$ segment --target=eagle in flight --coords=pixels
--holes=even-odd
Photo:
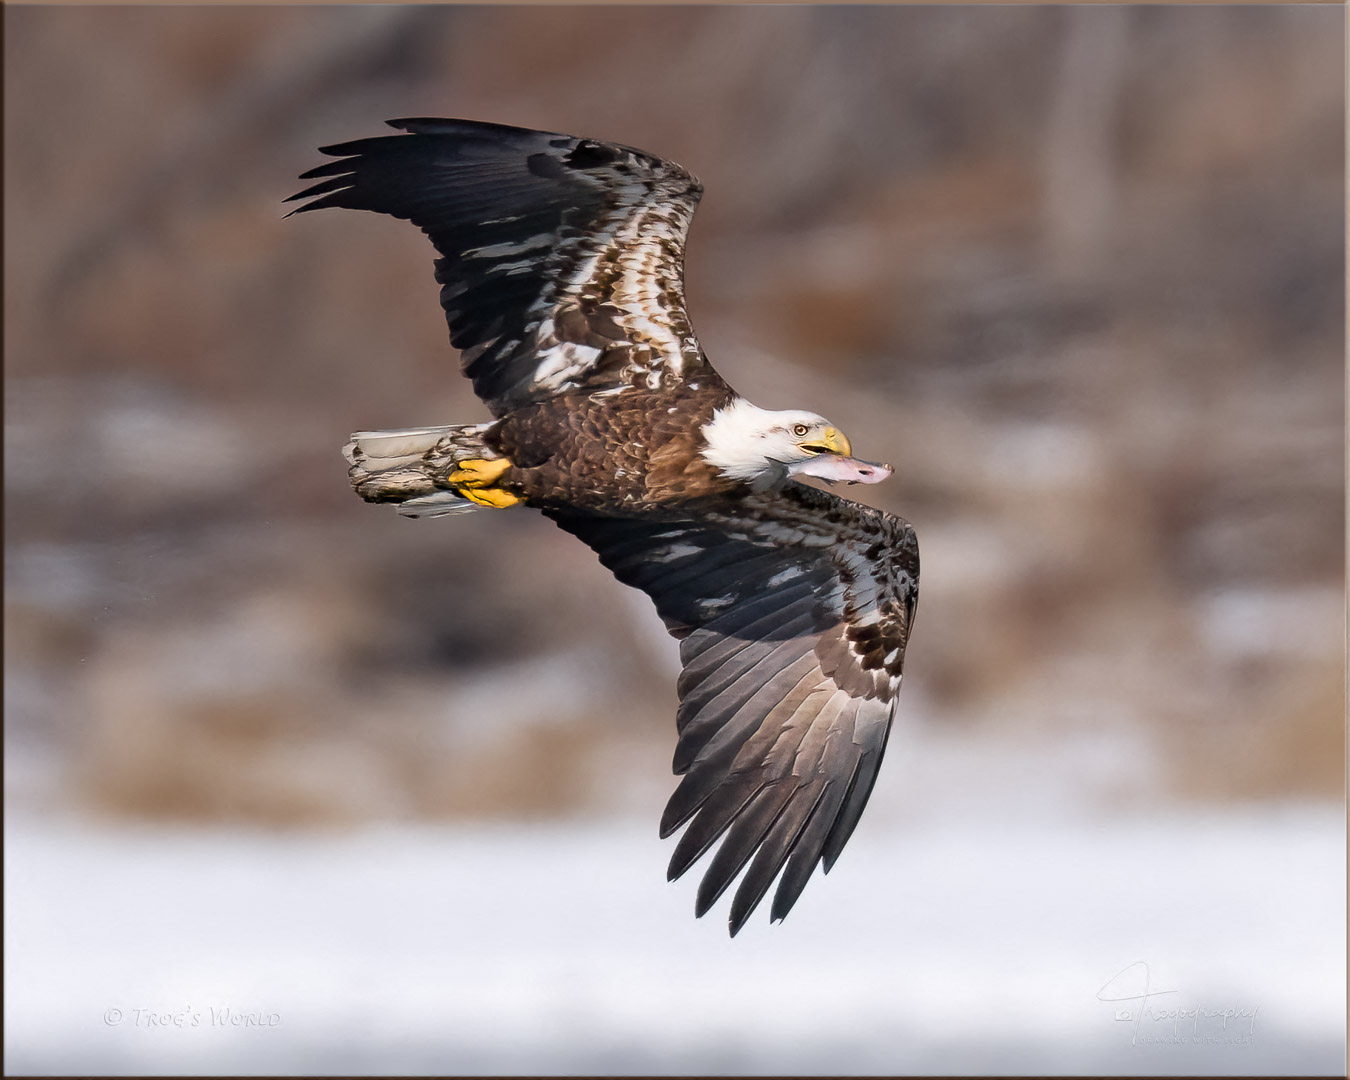
[[[828,873],[855,828],[875,782],[896,708],[904,655],[915,615],[919,565],[916,535],[907,522],[798,481],[876,483],[890,475],[891,467],[856,460],[842,430],[813,411],[766,411],[736,393],[712,367],[694,335],[683,296],[683,247],[702,187],[684,168],[630,147],[536,130],[453,119],[390,120],[400,132],[321,148],[335,159],[305,173],[298,212],[334,207],[371,211],[409,220],[431,238],[451,341],[476,392],[496,418],[490,423],[357,432],[345,449],[354,488],[366,501],[394,503],[409,516],[437,516],[486,507],[532,506],[592,548],[620,582],[645,591],[681,648],[674,772],[682,777],[660,820],[663,839],[687,825],[674,850],[668,877],[677,878],[721,839],[697,891],[696,914],[702,916],[745,869],[730,906],[729,929],[735,935],[778,878],[770,920],[785,918],[818,864]]]

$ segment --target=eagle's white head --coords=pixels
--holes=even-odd
[[[747,482],[757,490],[765,490],[798,475],[813,476],[830,481],[876,483],[892,474],[889,465],[877,465],[852,458],[851,444],[843,432],[817,413],[798,410],[769,411],[760,408],[741,397],[717,411],[702,430],[706,445],[700,455],[729,479]]]

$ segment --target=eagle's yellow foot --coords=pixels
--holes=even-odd
[[[458,462],[456,468],[446,478],[463,497],[479,505],[494,508],[504,508],[519,504],[521,499],[502,488],[491,486],[513,466],[509,459],[501,458],[492,460],[472,459]]]
[[[505,508],[519,504],[521,500],[516,496],[500,488],[475,489],[471,488],[462,488],[459,492],[463,497],[479,505],[494,508]]]
[[[456,463],[456,468],[446,477],[449,482],[460,487],[483,488],[489,487],[512,467],[508,458],[492,459],[468,459]]]

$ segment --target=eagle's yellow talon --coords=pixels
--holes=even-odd
[[[501,488],[474,488],[466,487],[459,490],[460,494],[465,498],[479,505],[494,508],[504,508],[519,504],[522,500]]]
[[[486,488],[500,478],[513,465],[507,457],[493,460],[471,459],[458,462],[456,469],[447,476],[448,482],[462,488]]]
[[[519,504],[521,499],[502,488],[490,486],[510,469],[512,464],[508,458],[492,459],[471,459],[459,462],[456,468],[446,478],[447,482],[454,486],[461,496],[481,506],[496,508],[504,508]]]

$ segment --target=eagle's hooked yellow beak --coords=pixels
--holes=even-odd
[[[811,441],[800,444],[801,449],[814,453],[832,452],[848,457],[852,456],[851,444],[846,435],[833,427],[827,427],[821,436]]]

